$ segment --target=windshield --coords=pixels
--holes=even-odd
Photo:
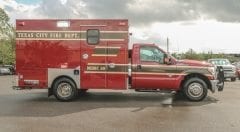
[[[223,59],[219,59],[221,60],[210,60],[209,62],[215,65],[229,65],[230,64],[229,60]]]

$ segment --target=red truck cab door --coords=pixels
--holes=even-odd
[[[138,89],[172,89],[174,85],[175,79],[172,74],[176,69],[176,65],[171,65],[165,64],[165,61],[166,53],[154,45],[135,45],[133,48],[133,54],[132,65],[133,63],[132,72],[132,76],[133,88]]]

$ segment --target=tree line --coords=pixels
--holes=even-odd
[[[14,64],[15,60],[15,52],[14,54],[15,48],[15,29],[13,25],[11,24],[10,23],[10,19],[6,12],[1,8],[0,9],[0,65],[3,64]]]
[[[205,61],[209,59],[216,58],[225,58],[230,60],[230,62],[236,62],[240,61],[240,57],[235,55],[221,53],[215,54],[213,52],[209,52],[205,53],[207,52],[198,53],[193,50],[194,49],[189,49],[187,52],[179,54],[177,53],[173,53],[172,55],[177,58],[180,59],[189,59],[196,60]]]

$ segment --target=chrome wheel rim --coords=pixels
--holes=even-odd
[[[66,83],[62,83],[58,85],[57,92],[59,96],[64,97],[69,97],[71,95],[72,91],[72,86],[70,84]]]
[[[203,86],[199,83],[191,83],[188,88],[188,92],[190,96],[197,98],[202,96],[203,92]]]

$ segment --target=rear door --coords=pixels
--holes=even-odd
[[[126,89],[128,84],[127,85],[128,75],[128,47],[124,43],[125,40],[123,38],[122,42],[113,42],[113,41],[108,43],[107,54],[108,52],[107,61],[107,69],[108,67],[107,76],[107,87],[110,89]]]
[[[81,59],[81,76],[80,80],[81,84],[81,88],[86,89],[94,88],[97,89],[102,89],[106,88],[106,68],[105,64],[107,63],[107,58],[104,54],[106,51],[107,42],[105,41],[101,41],[100,38],[101,31],[105,30],[104,29],[104,26],[100,26],[88,25],[90,26],[84,25],[81,29],[81,43],[80,41],[81,49],[80,55]],[[98,48],[101,47],[103,48]]]
[[[115,21],[110,21],[108,26],[106,30],[102,32],[101,36],[106,42],[107,40],[107,46],[106,48],[107,52],[106,56],[107,56],[107,83],[107,88],[110,89],[126,89],[128,85],[128,36],[128,24],[127,20],[117,20]]]
[[[106,89],[127,89],[127,83],[128,77],[127,73],[128,59],[128,24],[127,20],[107,20],[105,21],[97,21],[90,26],[85,26],[81,28],[81,58],[81,87],[87,89],[91,88]],[[97,25],[93,25],[97,23]],[[101,25],[98,24],[101,23]]]

